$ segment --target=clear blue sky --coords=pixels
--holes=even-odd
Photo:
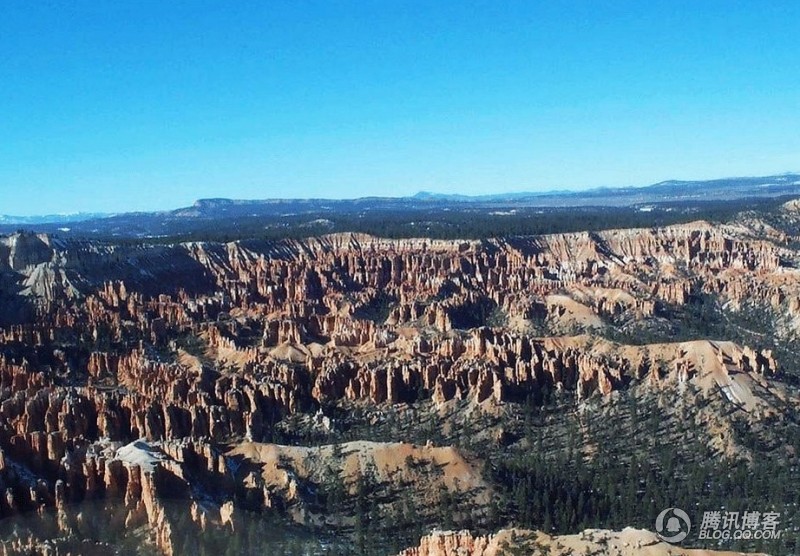
[[[796,1],[549,1],[309,2],[47,1],[5,0],[0,3],[0,214],[166,209],[186,205],[200,197],[345,197],[412,194],[420,190],[477,193],[616,185],[643,185],[666,179],[770,174],[800,169],[800,3]]]

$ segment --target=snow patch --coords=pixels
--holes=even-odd
[[[159,463],[167,459],[165,455],[156,447],[149,444],[144,439],[139,439],[118,449],[115,456],[119,460],[129,463],[139,465],[143,471],[152,472]]]

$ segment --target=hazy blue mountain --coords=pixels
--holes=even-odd
[[[481,195],[442,194],[423,191],[408,197],[368,197],[352,199],[288,199],[241,200],[222,198],[199,199],[191,206],[155,212],[124,213],[111,215],[83,213],[24,217],[0,216],[0,233],[12,232],[21,227],[47,232],[139,238],[152,237],[195,236],[203,231],[234,232],[268,230],[313,228],[323,232],[329,227],[330,219],[349,220],[345,228],[358,231],[358,218],[404,218],[412,226],[418,219],[428,223],[444,213],[508,215],[522,211],[533,212],[537,210],[552,211],[576,208],[650,210],[654,207],[701,205],[705,203],[777,198],[800,196],[800,174],[791,173],[762,177],[738,177],[709,180],[683,181],[672,180],[642,187],[607,187],[576,191],[517,192]]]
[[[5,225],[32,225],[46,223],[54,224],[61,223],[79,222],[109,217],[110,215],[106,213],[90,213],[78,212],[80,213],[43,215],[27,216],[0,215],[0,224]]]

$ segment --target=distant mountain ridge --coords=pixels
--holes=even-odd
[[[63,223],[79,222],[101,218],[106,218],[112,216],[110,213],[90,213],[78,212],[80,213],[40,215],[26,216],[0,215],[0,224],[15,225],[32,225],[46,223],[54,224]]]
[[[700,207],[704,204],[748,200],[768,201],[772,199],[800,197],[800,174],[789,173],[762,177],[741,177],[688,181],[669,180],[643,187],[610,187],[576,191],[517,192],[481,195],[443,194],[424,192],[405,197],[365,197],[350,199],[306,199],[278,198],[259,200],[212,198],[199,199],[190,206],[169,210],[112,214],[82,213],[24,217],[0,216],[0,233],[11,233],[22,227],[42,232],[99,237],[157,238],[174,237],[205,237],[210,233],[225,233],[237,237],[250,234],[259,235],[266,230],[274,236],[289,233],[307,233],[372,229],[376,222],[398,222],[423,234],[446,214],[460,214],[465,221],[473,222],[482,215],[494,218],[532,218],[541,212],[594,210],[596,217],[611,210],[632,212],[651,211],[656,207],[663,211],[688,210],[688,206]],[[499,229],[489,221],[488,230],[495,232]],[[460,225],[452,219],[446,226]]]
[[[0,215],[0,225],[30,225],[84,222],[137,214],[143,216],[162,215],[166,217],[207,217],[216,212],[224,213],[245,211],[249,208],[269,206],[279,206],[305,208],[322,205],[329,205],[333,208],[368,204],[391,205],[406,208],[416,203],[448,203],[491,204],[511,202],[524,202],[528,206],[622,206],[646,203],[692,199],[701,196],[705,199],[729,199],[800,194],[800,173],[785,174],[757,177],[736,177],[707,180],[669,180],[642,187],[600,187],[583,190],[553,190],[537,192],[515,192],[475,195],[436,193],[425,191],[406,197],[366,197],[347,199],[303,198],[234,199],[226,198],[206,198],[197,200],[192,206],[164,211],[114,214],[98,213],[82,213],[33,216],[20,216]]]
[[[376,204],[384,208],[392,205],[402,209],[418,204],[454,203],[478,206],[508,203],[522,203],[526,206],[556,207],[583,206],[631,206],[639,204],[698,199],[712,200],[737,199],[751,197],[769,197],[800,194],[800,173],[794,173],[758,177],[737,177],[708,180],[668,180],[647,186],[627,187],[600,187],[584,190],[553,190],[537,192],[515,192],[475,195],[440,193],[421,191],[412,196],[402,197],[364,197],[348,199],[304,198],[274,198],[259,200],[244,200],[220,198],[202,199],[195,202],[192,207],[171,211],[177,215],[194,216],[211,211],[245,210],[249,207],[282,205],[303,208],[328,204],[331,208],[352,207],[368,204]]]

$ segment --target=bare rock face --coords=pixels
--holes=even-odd
[[[704,390],[719,389],[736,406],[760,415],[774,415],[776,410],[756,394],[780,369],[769,349],[705,340],[667,344],[625,345],[596,337],[610,323],[654,320],[667,307],[684,307],[696,296],[711,295],[734,307],[754,301],[795,316],[800,312],[800,276],[788,270],[794,255],[780,238],[761,239],[751,230],[698,223],[657,229],[621,230],[480,241],[389,240],[357,234],[339,234],[304,240],[189,243],[166,246],[112,245],[20,234],[0,240],[0,267],[4,298],[31,310],[8,312],[0,332],[0,517],[54,508],[62,533],[80,528],[71,506],[88,501],[114,501],[113,527],[148,527],[155,545],[167,555],[176,551],[174,520],[161,502],[171,496],[193,497],[185,512],[199,529],[237,525],[232,493],[245,482],[266,507],[299,495],[300,482],[289,480],[279,489],[253,470],[242,478],[231,471],[231,453],[219,447],[265,443],[280,420],[348,400],[372,406],[410,404],[431,398],[437,408],[464,399],[485,406],[502,406],[555,392],[576,402],[609,395],[638,383],[655,388],[690,383]],[[423,541],[416,554],[490,554],[494,539],[440,534]],[[205,483],[226,495],[209,504],[197,495]],[[270,470],[274,459],[257,450]]]
[[[497,546],[489,550],[490,538],[485,536],[474,536],[466,530],[461,532],[438,532],[422,537],[419,547],[411,548],[404,550],[397,556],[453,556],[457,555],[472,556],[488,556],[497,554]]]
[[[50,245],[47,237],[38,235],[31,233],[19,233],[6,239],[5,243],[8,248],[8,255],[7,264],[12,270],[19,271],[37,265],[49,262],[52,259],[54,252]]]
[[[502,530],[491,536],[475,536],[467,531],[455,532],[449,531],[435,532],[421,538],[419,546],[402,551],[398,556],[500,556],[506,554],[551,554],[555,556],[565,556],[579,554],[630,556],[642,555],[653,556],[742,556],[746,553],[683,548],[660,541],[654,533],[647,531],[627,528],[622,531],[614,531],[590,529],[576,535],[551,536],[544,533],[524,530]]]

